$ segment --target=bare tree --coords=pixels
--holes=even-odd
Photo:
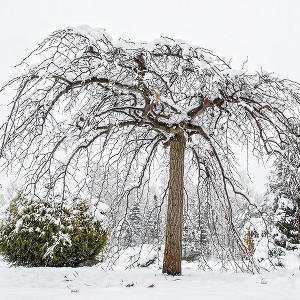
[[[245,70],[233,71],[229,63],[206,49],[168,38],[162,38],[150,43],[137,43],[121,40],[114,41],[104,30],[93,30],[87,26],[56,31],[44,40],[20,65],[27,67],[22,74],[8,83],[5,87],[16,86],[16,92],[9,117],[1,128],[1,156],[5,161],[5,166],[18,166],[21,173],[26,175],[27,189],[42,199],[49,199],[58,192],[63,199],[91,188],[95,174],[117,174],[114,187],[118,198],[128,204],[129,196],[144,185],[158,164],[168,163],[169,169],[167,224],[163,272],[174,275],[181,273],[182,224],[184,191],[184,170],[196,182],[199,195],[212,206],[217,202],[219,211],[211,216],[217,224],[221,218],[226,221],[228,233],[227,240],[228,245],[235,243],[247,259],[251,258],[233,223],[231,200],[233,193],[251,202],[240,189],[236,174],[236,161],[233,150],[234,144],[249,143],[254,155],[261,158],[264,154],[281,155],[282,143],[287,143],[294,137],[291,120],[299,117],[300,92],[298,84],[287,80],[281,80],[265,72],[248,75]],[[229,248],[228,255],[234,259],[235,254]]]

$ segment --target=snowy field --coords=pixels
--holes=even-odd
[[[183,275],[178,277],[167,276],[163,275],[156,265],[146,268],[127,269],[119,267],[113,271],[107,271],[100,266],[75,268],[36,268],[10,267],[4,262],[0,260],[0,300],[67,300],[71,299],[98,300],[122,299],[126,300],[143,299],[186,299],[215,300],[225,299],[236,300],[269,300],[300,300],[300,271],[298,265],[290,268],[255,275],[230,272],[210,271],[199,271],[196,263],[183,262]]]

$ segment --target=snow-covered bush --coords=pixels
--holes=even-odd
[[[252,217],[249,221],[245,223],[243,230],[244,241],[248,249],[255,259],[261,266],[269,269],[273,269],[279,266],[285,266],[286,262],[286,256],[297,256],[297,250],[300,250],[298,238],[296,211],[292,201],[283,197],[278,198],[269,194],[257,209],[261,212]]]
[[[108,232],[104,225],[106,220],[105,213],[98,208],[89,201],[80,199],[74,199],[71,205],[67,205],[58,199],[55,199],[51,202],[38,201],[22,196],[22,192],[18,192],[18,194],[11,202],[0,228],[0,253],[4,256],[7,261],[16,265],[31,266],[76,266],[88,260],[93,260],[100,252],[106,244]]]
[[[253,255],[254,259],[258,262],[260,266],[269,269],[274,269],[277,267],[284,265],[283,261],[283,257],[285,254],[282,248],[276,244],[274,236],[278,234],[278,230],[272,220],[267,217],[269,216],[263,215],[264,216],[250,218],[250,221],[245,224],[244,229],[244,240],[249,252]]]

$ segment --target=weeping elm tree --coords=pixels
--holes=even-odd
[[[40,199],[50,201],[57,193],[64,200],[90,188],[92,182],[98,182],[94,174],[108,174],[117,173],[120,179],[115,179],[119,197],[126,201],[130,195],[143,186],[144,178],[155,166],[166,163],[169,168],[169,177],[166,192],[168,199],[165,246],[163,272],[174,275],[181,274],[182,227],[185,173],[193,174],[198,192],[212,207],[218,201],[219,215],[213,217],[216,223],[222,218],[226,221],[228,245],[237,245],[243,256],[235,254],[229,246],[226,250],[230,258],[246,257],[248,262],[251,258],[234,224],[231,198],[238,196],[250,201],[239,185],[233,148],[237,143],[247,143],[255,156],[272,155],[281,156],[286,143],[296,138],[291,127],[299,117],[300,89],[298,84],[287,80],[281,80],[266,72],[260,72],[250,75],[243,69],[235,72],[228,62],[206,49],[190,45],[182,41],[163,37],[151,43],[137,43],[121,40],[114,41],[104,30],[80,26],[56,31],[44,40],[21,64],[25,69],[22,74],[8,83],[5,88],[14,87],[16,92],[11,104],[11,110],[8,118],[1,128],[1,157],[6,167],[19,168],[20,174],[26,174],[26,190]]]

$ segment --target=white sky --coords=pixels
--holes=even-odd
[[[248,56],[248,70],[252,71],[262,68],[268,71],[273,71],[276,75],[300,82],[299,60],[300,50],[300,0],[186,0],[182,1],[176,0],[104,0],[22,0],[6,0],[1,3],[0,18],[1,43],[0,54],[0,86],[7,82],[18,71],[12,68],[25,56],[45,37],[54,30],[60,28],[85,24],[95,27],[104,27],[113,38],[121,37],[138,41],[150,41],[160,36],[168,36],[182,39],[193,44],[211,49],[218,55],[233,59],[233,66],[238,68]],[[257,189],[261,192],[266,179],[266,172],[263,167],[253,164],[249,168]],[[0,124],[4,121],[6,110],[6,105],[9,101],[8,95],[0,95]],[[5,181],[4,177],[0,179],[0,183]]]

